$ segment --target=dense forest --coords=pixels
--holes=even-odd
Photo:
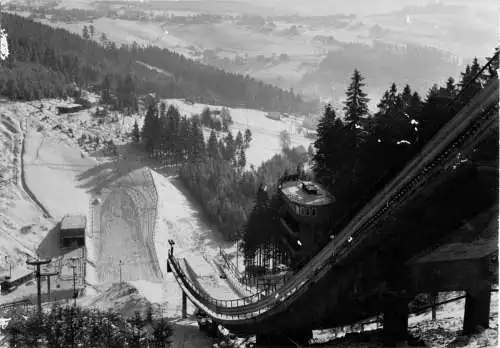
[[[210,220],[216,225],[227,240],[237,240],[243,236],[243,227],[254,204],[255,194],[260,186],[274,184],[286,169],[291,170],[308,159],[305,149],[291,149],[285,146],[282,153],[276,155],[256,169],[251,166],[246,170],[246,152],[252,141],[252,132],[248,129],[235,135],[226,127],[221,127],[220,124],[225,124],[224,120],[231,120],[229,109],[217,114],[206,107],[201,114],[190,118],[182,117],[177,109],[172,105],[168,106],[164,103],[154,103],[149,106],[141,132],[136,124],[132,136],[137,141],[141,141],[150,156],[160,161],[165,165],[178,167],[180,179],[199,203]],[[211,128],[209,138],[205,141],[203,134],[204,128]]]
[[[343,109],[344,118],[338,117],[330,105],[325,108],[323,117],[318,126],[318,137],[315,143],[315,154],[313,160],[313,172],[315,180],[322,184],[337,198],[332,210],[332,216],[336,216],[332,228],[332,233],[336,234],[377,192],[395,176],[412,157],[416,155],[438,130],[490,80],[497,78],[498,56],[497,51],[490,67],[480,74],[481,68],[476,58],[462,73],[458,84],[450,77],[444,86],[433,85],[424,99],[408,85],[399,90],[394,82],[386,91],[378,104],[378,110],[374,115],[370,115],[367,106],[369,99],[364,91],[365,85],[364,78],[359,71],[355,70],[347,90]],[[279,204],[276,192],[259,189],[257,193],[256,202],[246,224],[243,247],[247,257],[252,257],[262,248],[272,248],[277,239],[279,227],[276,222],[276,215]],[[464,167],[471,166],[475,160],[492,161],[498,166],[498,129],[490,138],[473,152],[474,160],[461,158],[453,168],[449,169],[451,175]],[[445,205],[448,210],[459,210],[458,206],[463,200],[457,199],[453,201],[447,201]],[[439,218],[440,222],[455,218],[457,214],[450,214]],[[489,190],[495,193],[498,182],[496,178]],[[441,210],[443,202],[436,199],[436,211]],[[477,200],[480,193],[469,194],[470,200]],[[466,213],[462,211],[465,217],[474,214],[472,210]]]
[[[155,92],[160,98],[191,98],[196,95],[196,101],[243,107],[290,112],[303,112],[314,111],[317,102],[306,103],[299,96],[245,76],[233,74],[195,62],[168,50],[155,47],[140,47],[136,44],[117,47],[113,43],[101,44],[88,35],[84,38],[61,29],[55,29],[16,15],[2,14],[2,23],[8,30],[8,38],[11,54],[6,62],[0,66],[0,94],[15,100],[28,100],[49,97],[62,97],[73,96],[76,87],[100,89],[106,76],[110,77],[111,88],[117,92],[128,75],[132,81],[137,95]],[[163,69],[165,73],[161,74],[146,65]]]
[[[280,228],[277,222],[278,199],[276,193],[276,186],[279,179],[288,173],[297,172],[303,177],[313,177],[327,188],[337,199],[333,213],[337,217],[336,228],[340,227],[395,175],[454,114],[469,99],[497,72],[492,68],[479,78],[468,84],[481,68],[476,58],[472,64],[467,66],[458,84],[450,77],[444,87],[433,86],[424,100],[407,85],[401,90],[393,83],[384,94],[378,105],[378,112],[370,117],[367,106],[368,98],[364,91],[364,77],[356,69],[347,90],[343,119],[339,118],[330,106],[325,107],[324,115],[318,126],[318,135],[313,162],[313,172],[304,172],[303,165],[311,159],[305,150],[283,148],[281,152],[257,168],[246,169],[246,150],[251,144],[252,138],[250,130],[233,135],[227,126],[221,127],[222,117],[206,108],[202,113],[191,118],[181,117],[177,109],[162,103],[152,105],[148,110],[141,136],[144,145],[149,153],[166,164],[178,166],[180,179],[201,205],[207,215],[218,227],[227,240],[242,240],[246,254],[253,254],[263,245],[271,246],[277,242]],[[212,129],[206,142],[203,135],[204,126]],[[460,98],[451,109],[449,102],[462,91]],[[139,141],[139,131],[137,127],[135,139]],[[466,90],[461,90],[464,85],[468,86]],[[230,119],[230,115],[226,114],[225,119]]]

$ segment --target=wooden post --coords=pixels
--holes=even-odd
[[[486,286],[483,286],[477,289],[472,289],[467,291],[465,305],[463,327],[463,334],[468,335],[474,333],[478,325],[488,329],[489,325],[490,304],[491,298],[491,283]]]

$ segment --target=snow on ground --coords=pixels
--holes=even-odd
[[[32,103],[9,103],[8,108],[1,105],[0,114],[8,111],[15,123],[21,122],[30,128],[25,155],[28,185],[36,196],[52,214],[58,217],[71,212],[87,213],[89,209],[89,199],[93,189],[110,187],[108,195],[103,201],[105,213],[102,219],[109,221],[102,242],[104,252],[100,254],[110,267],[98,263],[93,276],[94,281],[100,274],[106,284],[95,283],[88,287],[87,296],[78,301],[83,305],[89,305],[97,298],[98,303],[106,302],[108,298],[101,295],[111,281],[118,279],[116,261],[124,256],[123,277],[134,279],[131,283],[149,300],[163,305],[167,316],[175,322],[175,347],[204,347],[212,345],[210,340],[197,330],[196,322],[191,319],[181,320],[181,293],[172,275],[167,275],[165,280],[160,280],[157,273],[151,274],[155,269],[150,250],[145,250],[146,238],[155,238],[151,235],[136,234],[140,226],[130,218],[140,214],[146,216],[139,223],[144,227],[156,221],[156,209],[152,209],[151,199],[143,199],[141,193],[151,194],[154,190],[153,182],[134,178],[133,170],[142,167],[140,154],[133,163],[120,162],[117,166],[105,157],[99,157],[99,164],[80,151],[75,138],[83,131],[104,140],[114,139],[118,144],[124,140],[123,131],[132,128],[133,118],[125,118],[120,122],[107,123],[100,125],[94,122],[88,111],[70,115],[56,115],[54,107],[62,101],[46,100]],[[20,190],[8,183],[2,181],[0,191],[7,193],[0,196],[2,213],[1,218],[0,249],[13,256],[13,262],[22,262],[16,250],[35,250],[38,243],[53,225],[44,226],[42,213]],[[2,175],[8,177],[12,171],[9,167],[11,155],[7,150],[12,148],[10,122],[6,125],[2,122],[0,126],[0,146],[7,151],[1,151]],[[124,306],[142,306],[144,302],[124,301]],[[90,153],[100,149],[90,144],[84,144]],[[138,208],[154,210],[154,214],[143,214]],[[89,254],[96,254],[96,250],[89,242]],[[194,313],[193,305],[188,305],[188,313]],[[130,260],[141,259],[141,264],[135,264]],[[33,289],[33,283],[23,287]],[[3,225],[10,229],[4,234]],[[115,241],[124,242],[121,248]],[[5,265],[1,261],[0,266],[5,270]],[[88,267],[91,275],[92,280],[92,267]],[[93,215],[89,212],[89,223]],[[151,232],[151,227],[143,229]],[[80,129],[82,122],[87,124]],[[115,181],[122,176],[121,181]]]
[[[247,161],[248,165],[252,164],[256,167],[260,165],[263,161],[268,160],[276,154],[281,152],[281,147],[279,139],[279,133],[284,130],[289,131],[291,138],[291,144],[293,147],[301,145],[307,149],[312,140],[299,133],[302,124],[303,118],[299,117],[293,117],[285,118],[279,121],[270,119],[265,116],[267,113],[259,110],[238,108],[228,108],[234,123],[231,127],[234,137],[238,131],[244,132],[246,128],[251,129],[253,140],[247,152]],[[212,110],[221,110],[222,106],[215,106],[197,103],[191,104],[186,103],[181,99],[165,99],[164,102],[168,105],[173,105],[177,107],[182,115],[187,115],[200,114],[205,107],[209,107]]]
[[[408,320],[409,328],[409,332],[416,338],[423,340],[427,347],[439,348],[450,347],[498,347],[498,292],[493,292],[491,296],[490,317],[490,328],[469,337],[460,335],[463,325],[463,320],[465,301],[464,299],[458,301],[445,304],[437,308],[436,321],[432,321],[431,311],[418,315],[411,315]],[[318,345],[316,347],[331,348],[351,347],[360,348],[368,348],[383,347],[378,331],[366,331],[365,333],[352,336],[343,337],[345,335],[345,330],[339,334],[340,338],[324,344]],[[324,341],[325,337],[331,336],[330,330],[322,330],[315,333],[314,338]],[[459,297],[458,293],[453,293],[441,294],[447,298]],[[365,330],[376,330],[376,325],[365,326]],[[401,343],[397,347],[404,348],[411,346],[405,343]]]
[[[30,189],[56,220],[60,220],[65,214],[85,214],[88,209],[88,195],[85,191],[75,185],[76,176],[80,173],[93,167],[97,163],[88,157],[82,158],[80,150],[68,143],[63,135],[30,130],[26,137],[24,162],[26,174],[26,182]]]
[[[119,145],[119,152],[124,159],[114,164],[99,151],[103,146],[88,142],[82,145],[85,151],[78,150],[76,139],[82,132],[102,140],[114,140],[118,145],[126,140],[125,132],[129,132],[136,118],[141,126],[141,118],[119,116],[100,125],[86,110],[72,115],[55,115],[55,106],[62,101],[46,100],[32,103],[0,103],[0,255],[10,255],[15,263],[24,263],[24,252],[34,252],[38,244],[53,226],[53,220],[44,218],[41,210],[33,203],[15,180],[16,172],[13,157],[22,135],[20,123],[29,127],[26,145],[26,178],[30,188],[51,213],[58,217],[70,212],[88,213],[89,197],[101,189],[101,207],[89,212],[89,222],[95,215],[96,223],[103,226],[100,240],[98,231],[90,230],[89,258],[102,261],[89,268],[88,275],[93,282],[86,297],[79,299],[80,304],[100,306],[128,311],[145,306],[147,301],[159,304],[175,326],[174,347],[194,348],[211,346],[211,340],[199,332],[193,318],[181,319],[181,292],[172,275],[165,272],[169,238],[175,239],[175,256],[188,258],[195,279],[202,284],[213,297],[226,299],[238,297],[225,280],[221,280],[213,261],[218,259],[219,244],[228,254],[235,255],[234,246],[226,244],[212,227],[204,223],[202,215],[176,179],[163,168],[132,146]],[[497,300],[494,296],[492,328],[469,339],[458,336],[463,312],[463,303],[438,313],[438,320],[432,323],[423,315],[424,322],[410,317],[410,329],[433,347],[443,347],[450,343],[473,347],[497,346]],[[248,152],[250,163],[257,165],[279,151],[278,133],[283,129],[290,130],[290,120],[278,121],[267,119],[264,112],[254,110],[230,109],[234,121],[233,130],[251,128],[254,140]],[[116,285],[105,294],[106,287],[119,278],[117,260],[124,261],[122,277],[135,289],[129,293]],[[169,100],[169,104],[177,105],[182,113],[200,113],[205,104],[188,105],[179,100]],[[292,133],[292,144],[307,146],[310,140]],[[347,343],[336,342],[327,346],[377,346],[351,341]],[[143,166],[156,170],[151,172],[152,182],[145,179]],[[148,243],[156,246],[156,259],[147,247]],[[194,308],[188,301],[188,314],[193,314]],[[153,209],[154,196],[158,201],[158,209]],[[5,271],[5,263],[0,261],[0,272]],[[165,277],[161,280],[156,267],[161,270]],[[140,209],[145,209],[148,214],[140,214]],[[97,157],[91,160],[86,153]],[[139,234],[139,227],[147,233]]]
[[[25,253],[35,255],[37,247],[40,242],[53,225],[51,219],[45,218],[41,210],[30,199],[21,186],[21,148],[22,132],[12,103],[0,103],[0,257],[0,276],[7,275],[10,263],[14,269],[18,265],[23,265],[26,258]],[[0,296],[0,303],[3,302],[3,296]],[[7,257],[8,264],[4,258]]]
[[[157,208],[157,195],[149,169],[138,169],[127,174],[116,181],[101,196],[101,204],[97,206],[93,215],[99,217],[99,224],[93,224],[91,242],[94,242],[97,253],[91,261],[96,265],[98,282],[119,282],[121,272],[123,281],[140,280],[153,280],[162,279],[154,247],[154,233]]]
[[[213,261],[219,258],[219,246],[224,248],[230,245],[222,240],[221,235],[205,222],[199,208],[189,201],[188,193],[181,187],[179,182],[173,176],[165,177],[153,172],[152,173],[158,191],[159,203],[159,214],[156,238],[157,250],[163,250],[160,254],[163,258],[160,263],[164,274],[166,274],[166,257],[168,249],[168,239],[173,239],[175,243],[174,253],[177,258],[186,258],[194,273],[197,280],[207,291],[213,297],[220,299],[233,299],[239,297],[231,288],[227,281],[220,279],[218,270]]]

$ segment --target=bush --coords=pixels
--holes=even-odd
[[[2,332],[6,337],[10,347],[131,347],[139,346],[150,347],[170,347],[173,330],[169,323],[164,318],[154,319],[151,312],[142,317],[138,311],[133,318],[126,319],[116,313],[99,311],[94,309],[83,309],[79,307],[65,307],[55,306],[47,313],[38,314],[33,312],[28,314],[16,310],[7,326]]]

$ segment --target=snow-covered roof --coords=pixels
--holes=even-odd
[[[282,184],[281,190],[286,197],[291,201],[298,204],[303,205],[325,205],[333,203],[336,199],[332,196],[322,187],[319,184],[307,181],[287,181]],[[304,187],[310,187],[316,189],[316,194],[311,191],[308,192]]]
[[[79,104],[71,103],[73,104],[59,105],[58,104],[57,108],[78,108],[83,106]]]
[[[61,228],[62,230],[69,229],[85,229],[86,225],[86,217],[83,215],[67,215],[62,219],[61,224]]]
[[[24,266],[14,266],[12,269],[10,281],[13,281],[28,275],[34,271]],[[8,268],[6,271],[2,273],[2,279],[6,278],[5,277],[10,275],[10,271]]]

